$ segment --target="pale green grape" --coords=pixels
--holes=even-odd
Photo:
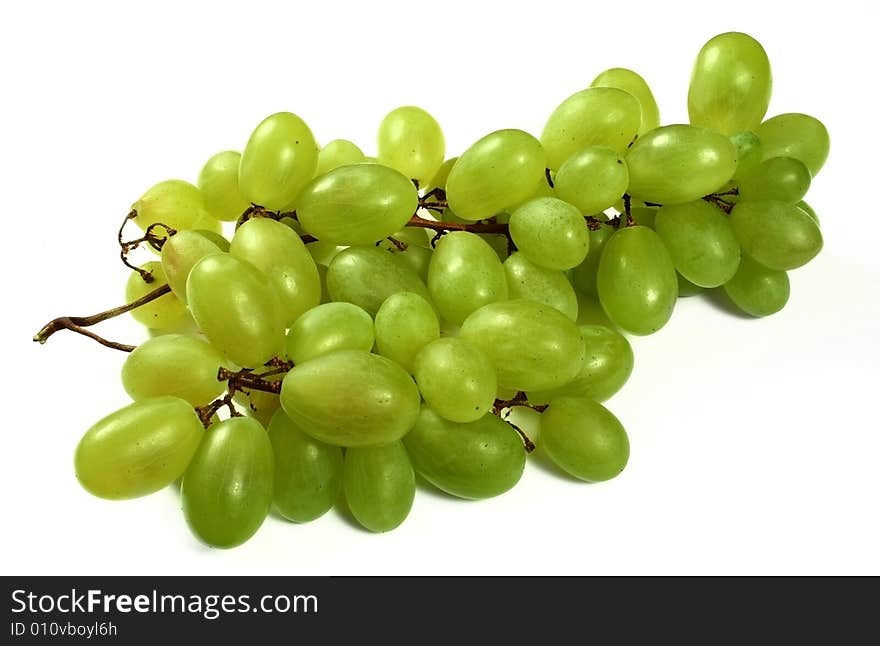
[[[656,217],[655,229],[668,251],[677,271],[692,283],[702,287],[717,287],[727,282],[736,272],[740,258],[740,247],[727,216],[715,206],[703,200],[661,207]]]
[[[241,155],[238,151],[225,151],[216,154],[209,159],[201,170],[198,177],[198,185],[203,194],[206,207],[211,216],[217,220],[230,221],[237,220],[250,205],[248,201],[243,197],[239,189],[239,170]]]
[[[210,221],[203,194],[196,186],[182,180],[173,179],[161,182],[148,189],[139,200],[130,207],[137,212],[134,222],[145,231],[151,224],[161,223],[177,231],[196,228],[198,223]],[[156,235],[165,235],[165,231],[159,228]]]
[[[287,327],[302,314],[320,303],[321,286],[315,263],[299,236],[288,226],[268,218],[253,218],[240,226],[233,237],[229,252],[235,257],[248,262],[267,275],[279,298],[283,325]]]
[[[629,456],[629,442],[625,431],[619,420],[601,404],[584,397],[565,396],[553,399],[548,408],[541,416],[541,448],[559,467],[576,478],[590,482],[606,481],[616,476],[626,467]]]
[[[458,160],[458,157],[452,157],[444,161],[431,180],[425,184],[424,188],[426,192],[428,192],[436,188],[445,189],[449,175],[453,167]]]
[[[318,153],[315,176],[321,176],[334,169],[342,166],[359,163],[365,159],[365,155],[359,147],[351,141],[343,139],[336,139],[326,144]]]
[[[804,212],[815,222],[817,226],[820,226],[819,218],[818,215],[812,207],[804,200],[800,200],[796,205],[798,208]]]
[[[816,176],[826,161],[830,148],[830,139],[827,129],[821,121],[809,115],[798,113],[788,113],[775,116],[762,123],[755,131],[762,143],[764,159],[776,157],[790,157],[801,161],[809,170],[812,177]]]
[[[440,126],[434,118],[423,109],[413,106],[404,106],[394,110],[385,116],[379,127],[377,139],[378,151],[378,158],[381,163],[397,170],[406,177],[417,181],[420,185],[424,185],[432,179],[443,163],[445,154],[445,140]]]
[[[194,229],[193,232],[205,237],[216,245],[220,251],[227,252],[229,251],[230,243],[220,232],[212,230],[200,229]]]
[[[418,389],[410,376],[399,365],[384,357],[359,350],[343,350],[318,357],[294,367],[284,378],[281,393],[281,404],[288,416],[304,431],[315,438],[331,444],[343,446],[362,446],[391,442],[398,439],[410,430],[418,413],[420,399]]]
[[[659,209],[654,207],[632,207],[630,212],[633,220],[637,225],[644,226],[651,229],[655,229],[657,216],[659,212]],[[625,220],[625,215],[623,217]]]
[[[541,137],[541,142],[546,150],[549,168],[556,170],[571,156],[582,149],[592,146],[605,146],[613,149],[619,154],[623,154],[641,128],[642,112],[638,99],[626,91],[612,87],[593,87],[573,94],[560,104],[549,117]]]
[[[186,317],[186,305],[171,292],[151,301],[146,304],[131,310],[132,317],[142,324],[152,329],[170,329],[181,323]],[[145,282],[139,273],[133,271],[129,276],[125,289],[125,297],[127,302],[135,301],[160,287],[168,282],[161,263],[157,261],[150,261],[140,266],[141,269],[151,273],[153,280],[149,283]]]
[[[433,249],[413,245],[402,251],[394,249],[393,253],[395,253],[402,263],[409,267],[423,282],[427,282],[428,275],[431,259],[433,255]]]
[[[731,136],[730,139],[736,149],[737,161],[737,166],[734,174],[733,179],[738,181],[744,177],[758,166],[763,158],[763,147],[759,138],[752,132],[740,132]]]
[[[497,496],[509,490],[520,480],[526,461],[526,452],[519,434],[508,424],[490,413],[471,423],[456,423],[445,419],[424,404],[414,428],[403,440],[416,471],[429,482],[446,493],[466,499],[482,499]]]
[[[572,284],[580,291],[586,295],[597,296],[596,279],[599,262],[606,243],[615,231],[612,226],[602,225],[597,229],[591,230],[589,236],[590,245],[588,253],[584,261],[574,268],[571,273]]]
[[[334,301],[350,302],[366,310],[371,316],[375,315],[382,303],[390,296],[399,292],[413,292],[430,301],[429,292],[423,281],[403,262],[396,255],[374,247],[351,247],[337,254],[330,264],[327,275],[327,283],[329,294]]]
[[[196,220],[191,229],[200,231],[204,234],[207,233],[211,233],[222,237],[222,223],[206,212]]]
[[[241,193],[246,200],[272,210],[284,209],[293,203],[304,186],[312,179],[317,165],[318,147],[311,131],[305,122],[297,115],[287,112],[279,112],[264,119],[252,133],[242,154],[239,170],[239,184]]]
[[[564,270],[572,268],[583,262],[589,249],[589,232],[581,212],[574,206],[557,198],[544,197],[531,200],[521,206],[511,214],[509,226],[510,234],[519,251],[535,264],[550,269]]]
[[[214,425],[209,429],[184,475],[181,490],[184,515],[193,533],[203,542],[214,547],[229,548],[242,544],[254,535],[264,521],[272,504],[274,465],[272,446],[265,429],[258,421],[247,417],[233,417]]]
[[[200,260],[206,256],[223,251],[212,236],[212,232],[206,232],[194,230],[183,230],[166,240],[162,247],[161,254],[161,264],[168,283],[176,297],[186,304],[186,283],[191,269]],[[227,241],[226,245],[227,251],[229,246]]]
[[[395,441],[387,445],[348,449],[344,459],[343,482],[346,500],[350,511],[357,521],[368,530],[375,532],[389,531],[397,527],[406,519],[411,509],[415,494],[415,476],[411,462],[406,450],[401,442]]]
[[[787,302],[790,294],[790,285],[788,275],[783,271],[772,270],[761,265],[749,257],[744,255],[736,275],[724,285],[724,290],[732,302],[741,310],[755,317],[761,317],[773,314],[781,310]]]
[[[412,182],[394,169],[378,164],[356,164],[337,168],[317,178],[303,190],[297,201],[297,214],[303,229],[320,240],[341,245],[371,244],[388,236],[401,229],[415,212],[418,205],[418,193]]]
[[[390,236],[395,240],[407,246],[402,251],[389,239],[384,240],[377,246],[395,254],[400,260],[417,274],[421,280],[427,281],[428,269],[433,250],[430,246],[430,242],[433,232],[429,235],[427,229],[416,227],[406,227]]]
[[[508,129],[496,131],[480,139],[463,153],[450,171],[446,185],[448,205],[458,217],[471,221],[476,221],[496,215],[521,202],[529,197],[545,173],[546,157],[544,150],[536,138],[521,130]]]
[[[566,159],[555,175],[554,184],[557,195],[562,199],[578,208],[583,214],[594,214],[599,213],[612,206],[620,199],[625,192],[629,183],[629,175],[626,163],[618,153],[611,148],[599,146],[593,146],[581,150]]]
[[[703,293],[703,288],[689,281],[679,273],[677,274],[678,280],[678,298],[694,296]]]
[[[302,523],[316,519],[331,509],[342,491],[343,457],[341,448],[318,441],[304,433],[283,411],[279,410],[273,416],[267,430],[272,446],[274,458],[274,503],[280,514],[289,520]]]
[[[505,274],[499,258],[490,246],[476,234],[468,232],[452,232],[442,237],[437,244],[429,266],[428,283],[431,298],[443,318],[457,326],[472,312],[486,304],[506,299],[508,294]]]
[[[282,350],[284,339],[284,331],[278,296],[269,278],[251,264],[225,252],[205,257],[194,266],[187,282],[187,293],[190,310],[197,324],[213,345],[232,361],[242,367],[258,368]]]
[[[783,271],[797,268],[805,264],[819,253],[823,245],[822,234],[814,220],[806,213],[795,205],[779,201],[763,201],[759,202],[740,202],[733,210],[730,217],[730,222],[743,251],[761,264],[772,269]]]
[[[548,305],[558,310],[573,321],[577,319],[578,313],[577,296],[572,285],[561,271],[544,268],[534,264],[521,252],[516,252],[508,257],[503,263],[508,287],[508,294],[511,299],[525,299]]]
[[[760,43],[747,34],[736,32],[728,32],[716,36],[707,42],[698,54],[693,70],[688,93],[688,112],[692,124],[708,127],[728,136],[738,132],[753,130],[759,125],[767,110],[772,90],[772,76],[768,57]]]
[[[319,305],[301,315],[288,330],[285,347],[287,356],[297,364],[339,350],[356,350],[371,351],[374,341],[373,320],[365,310],[353,304],[344,302],[333,302]]]
[[[438,318],[431,304],[418,294],[410,292],[399,292],[388,297],[382,304],[375,316],[375,339],[378,353],[398,363],[410,373],[414,372],[415,357],[424,346],[440,336],[440,328]]]
[[[653,129],[659,127],[660,121],[659,109],[653,94],[644,78],[632,70],[621,68],[611,68],[599,74],[591,83],[591,87],[611,87],[620,89],[630,94],[638,100],[641,110],[641,119],[638,134],[640,136]]]
[[[446,337],[437,339],[424,346],[415,358],[414,367],[414,376],[423,398],[437,413],[446,419],[457,422],[470,422],[478,419],[491,410],[497,391],[497,378],[493,364],[483,352],[462,339]]]
[[[617,230],[606,244],[597,271],[597,292],[603,307],[611,320],[618,326],[634,334],[645,335],[655,332],[665,325],[671,316],[677,297],[678,283],[675,268],[668,252],[659,236],[652,230],[640,225]]]
[[[83,487],[95,496],[110,499],[126,499],[150,494],[172,483],[182,475],[203,437],[204,429],[191,404],[177,397],[164,396],[144,399],[131,404],[108,415],[93,425],[80,440],[75,453],[75,469],[77,478]]]
[[[430,241],[434,233],[424,228],[407,226],[389,236],[404,244],[408,247],[412,246],[426,248],[430,247]],[[389,239],[385,239],[380,242],[379,247],[394,252],[399,250]]]
[[[792,203],[800,201],[807,192],[811,183],[811,177],[810,172],[804,164],[797,159],[786,157],[775,157],[766,160],[759,164],[755,169],[744,176],[739,183],[739,199],[745,201],[777,200]]]
[[[499,387],[521,390],[539,390],[556,388],[574,379],[581,370],[585,357],[583,341],[580,331],[571,320],[554,308],[527,300],[512,300],[489,304],[477,310],[466,319],[461,328],[461,337],[484,352],[496,366]]]
[[[655,129],[636,141],[626,157],[630,180],[628,191],[633,197],[644,201],[666,204],[682,203],[692,201],[719,189],[732,177],[736,169],[736,149],[729,139],[706,128],[683,125],[671,125]]]

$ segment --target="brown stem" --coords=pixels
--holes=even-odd
[[[545,177],[548,184],[550,188],[554,188],[554,183],[552,178],[551,171],[549,168],[545,168]]]
[[[265,392],[276,394],[280,394],[282,382],[265,380],[262,375],[257,375],[248,369],[244,369],[237,372],[232,372],[225,368],[221,367],[218,372],[217,377],[218,381],[227,381],[229,389],[232,393],[238,390],[259,390]]]
[[[508,235],[508,224],[491,221],[483,221],[471,223],[462,223],[442,222],[431,220],[415,215],[409,220],[406,226],[425,228],[439,232],[458,231],[466,231],[475,233]]]
[[[513,398],[505,400],[499,399],[495,400],[492,410],[493,414],[500,415],[503,410],[518,406],[528,407],[538,412],[542,412],[546,410],[549,405],[535,405],[530,403],[525,392],[520,391],[515,394]]]

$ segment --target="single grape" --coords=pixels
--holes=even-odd
[[[625,161],[614,149],[600,146],[591,146],[575,153],[564,162],[555,175],[554,184],[557,195],[562,199],[578,208],[583,214],[597,214],[614,205],[626,191],[629,183],[629,172]]]
[[[200,260],[206,256],[223,251],[214,238],[212,233],[199,230],[183,230],[166,240],[162,247],[161,254],[161,264],[168,283],[174,295],[182,302],[186,304],[186,283],[193,266]],[[229,247],[228,241],[225,246],[227,251]]]
[[[425,183],[424,189],[426,193],[437,188],[444,190],[444,192],[450,172],[457,161],[459,157],[452,157],[444,161],[430,181]]]
[[[547,269],[534,264],[521,252],[515,252],[506,259],[503,264],[507,281],[509,298],[514,299],[525,299],[548,305],[558,310],[573,321],[577,320],[578,312],[577,296],[572,285],[562,271]]]
[[[805,264],[818,254],[823,245],[821,230],[810,216],[795,205],[779,201],[760,201],[758,202],[741,202],[731,211],[730,222],[743,251],[764,266],[780,271],[794,269]]]
[[[161,223],[177,231],[196,228],[198,223],[210,221],[203,194],[196,186],[182,180],[173,179],[161,182],[151,187],[131,207],[137,214],[133,221],[144,231],[152,224]],[[159,228],[157,235],[165,235],[166,231]]]
[[[231,221],[236,221],[251,204],[243,197],[239,189],[239,170],[241,155],[238,151],[225,151],[216,154],[209,159],[201,170],[198,177],[198,186],[202,193],[208,213],[216,220]]]
[[[659,127],[660,121],[659,109],[653,94],[644,78],[632,70],[621,68],[611,68],[599,74],[591,83],[591,87],[611,87],[620,89],[630,94],[638,100],[641,110],[641,119],[638,131],[639,137],[652,129]]]
[[[401,365],[410,373],[414,372],[415,357],[422,348],[440,335],[440,327],[436,313],[428,301],[418,294],[410,292],[399,292],[388,297],[382,304],[375,316],[375,337],[377,352]]]
[[[739,181],[758,166],[763,158],[763,147],[759,138],[752,131],[736,133],[729,138],[736,148],[737,164],[733,179]]]
[[[724,291],[736,307],[752,316],[759,317],[771,315],[783,309],[788,300],[790,293],[790,285],[788,275],[783,271],[774,270],[763,266],[744,254],[739,267],[735,276],[724,285]]]
[[[406,450],[399,440],[384,445],[347,449],[344,461],[343,484],[348,507],[357,521],[371,532],[385,532],[396,528],[405,520],[411,509],[415,494],[415,477],[412,465]]]
[[[359,163],[365,159],[365,155],[359,147],[351,141],[343,139],[336,139],[326,144],[318,153],[315,176],[319,177],[330,171],[342,166]]]
[[[742,177],[739,183],[739,199],[745,201],[775,200],[792,203],[800,201],[807,192],[811,183],[811,177],[810,172],[804,164],[797,159],[786,157],[776,157],[765,160],[753,170]]]
[[[764,159],[779,157],[790,157],[801,161],[809,170],[812,177],[817,175],[826,161],[830,148],[830,139],[827,129],[821,121],[809,115],[797,113],[788,113],[775,116],[762,123],[755,131],[762,143]]]
[[[571,271],[571,283],[581,292],[586,295],[597,296],[596,277],[599,264],[605,245],[615,231],[612,226],[601,225],[596,229],[591,230],[589,236],[590,247],[586,259]]]
[[[557,198],[545,197],[531,200],[522,205],[511,214],[509,226],[510,234],[519,251],[535,264],[550,269],[564,270],[572,268],[583,262],[589,249],[589,232],[583,217],[575,206]]]
[[[421,185],[430,181],[438,171],[444,160],[445,152],[445,140],[440,126],[434,118],[423,109],[413,106],[404,106],[394,110],[385,116],[380,125],[377,138],[378,150],[378,158],[381,163],[397,170],[407,178],[415,180]]]
[[[152,329],[170,329],[181,323],[186,317],[186,305],[177,298],[173,293],[168,293],[146,304],[131,310],[132,317],[142,324]],[[138,272],[132,272],[129,276],[125,289],[125,297],[127,302],[132,302],[148,294],[158,288],[168,283],[161,263],[157,261],[150,261],[139,267],[151,274],[153,278],[152,282],[147,283]]]
[[[804,200],[800,200],[796,205],[798,208],[804,212],[815,222],[817,226],[820,226],[819,218],[818,215],[812,207]]]
[[[351,303],[339,302],[321,304],[306,312],[296,320],[287,333],[285,348],[288,357],[297,364],[339,350],[361,350],[369,352],[372,348],[374,341],[373,320],[365,310]]]

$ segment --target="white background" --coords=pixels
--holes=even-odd
[[[182,3],[5,2],[0,14],[2,232],[2,344],[3,415],[0,423],[1,573],[181,574],[186,573],[354,574],[693,573],[880,573],[880,425],[877,420],[880,313],[876,131],[877,16],[872,2],[742,2],[717,8],[708,2],[469,2]],[[792,297],[784,312],[766,320],[745,320],[702,298],[681,301],[670,324],[655,336],[633,339],[637,365],[628,386],[608,403],[629,430],[633,453],[626,472],[601,486],[576,483],[533,461],[516,490],[493,501],[463,502],[420,489],[409,521],[392,534],[371,536],[334,511],[305,527],[270,519],[248,545],[231,551],[208,550],[191,537],[172,491],[117,504],[87,496],[74,479],[71,455],[80,436],[96,419],[127,402],[117,376],[124,355],[64,332],[42,347],[29,340],[42,323],[59,314],[88,314],[122,302],[126,274],[116,258],[115,229],[132,202],[155,181],[175,177],[191,180],[213,152],[242,146],[261,117],[278,110],[294,110],[311,125],[319,141],[350,137],[372,153],[376,126],[387,111],[403,103],[424,106],[444,125],[451,155],[491,130],[512,126],[539,133],[552,108],[608,66],[628,66],[645,75],[658,98],[664,123],[685,121],[687,84],[693,59],[705,39],[726,30],[745,30],[764,43],[774,68],[774,95],[769,114],[802,110],[823,119],[832,134],[832,154],[807,197],[821,216],[826,248],[812,264],[791,274]],[[118,320],[99,328],[111,338],[135,343],[145,335],[131,320]]]

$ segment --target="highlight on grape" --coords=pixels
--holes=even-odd
[[[718,287],[735,307],[757,318],[782,310],[789,297],[788,272],[808,263],[823,247],[819,218],[803,198],[829,153],[829,135],[820,120],[799,112],[766,117],[771,94],[771,67],[763,46],[745,33],[724,33],[709,40],[696,56],[687,99],[690,124],[663,124],[652,91],[639,73],[623,68],[608,69],[552,109],[540,137],[515,128],[490,132],[456,157],[448,157],[442,129],[428,111],[410,106],[393,109],[379,125],[375,158],[342,138],[320,146],[305,121],[289,111],[270,115],[255,128],[243,149],[210,156],[194,185],[175,178],[152,186],[132,206],[118,233],[119,253],[128,270],[125,305],[91,316],[54,318],[34,337],[42,344],[59,329],[75,332],[128,354],[120,373],[131,402],[96,422],[81,439],[74,456],[76,478],[88,492],[106,499],[128,499],[179,485],[185,519],[197,538],[215,548],[241,545],[257,532],[272,507],[295,524],[309,522],[341,503],[366,530],[391,531],[407,518],[416,495],[416,475],[451,496],[476,500],[501,495],[516,485],[535,445],[564,472],[589,483],[615,478],[627,465],[630,447],[624,426],[602,403],[624,386],[633,368],[633,352],[625,334],[648,335],[667,325],[678,299]],[[151,329],[151,338],[136,347],[102,338],[90,326],[126,312]],[[539,434],[532,438],[508,419],[515,406],[540,412]],[[137,248],[155,252],[152,260],[135,265],[130,258]]]

